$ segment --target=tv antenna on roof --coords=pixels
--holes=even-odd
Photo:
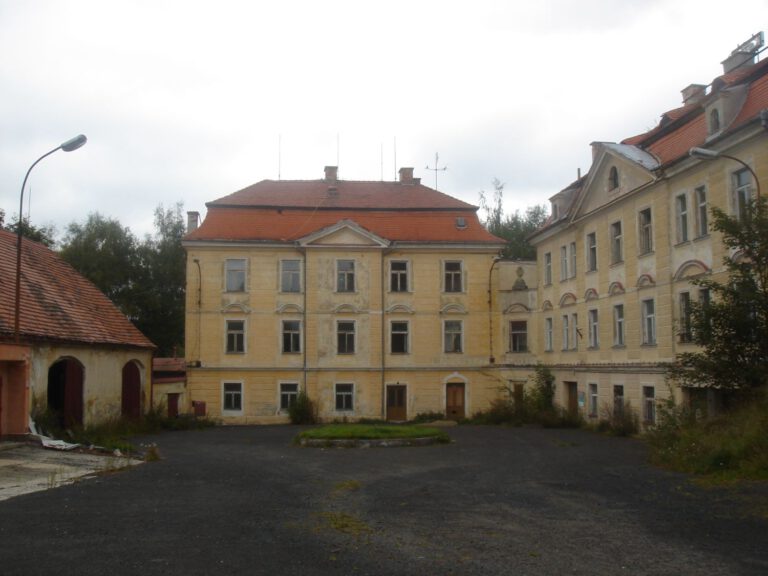
[[[430,168],[429,165],[425,165],[425,169],[434,171],[435,175],[435,190],[438,190],[437,183],[438,172],[447,170],[447,166],[439,167],[439,157],[436,151],[435,158],[435,164],[434,168]]]

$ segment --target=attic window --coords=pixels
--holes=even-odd
[[[466,219],[463,217],[457,217],[456,220],[456,227],[459,229],[465,229],[467,226]]]
[[[617,168],[614,166],[612,166],[609,173],[608,184],[609,190],[616,190],[619,186],[619,176]]]
[[[709,133],[713,134],[720,131],[721,127],[719,112],[720,111],[716,108],[711,110],[709,117]]]

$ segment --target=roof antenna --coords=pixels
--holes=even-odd
[[[447,166],[439,167],[439,157],[436,151],[435,158],[435,167],[431,168],[426,164],[425,169],[435,171],[435,190],[438,190],[437,181],[438,171],[447,171]]]
[[[393,166],[393,181],[397,181],[397,143],[396,136],[394,136],[394,140],[393,147],[394,145]]]
[[[384,164],[383,147],[383,143],[384,142],[380,143],[380,168],[381,174],[380,176],[382,183],[384,179]]]
[[[279,134],[278,143],[278,180],[281,180],[281,134]]]
[[[337,143],[336,141],[337,149],[337,158],[336,165],[338,169],[340,162],[339,158],[340,150],[340,135],[337,131]]]

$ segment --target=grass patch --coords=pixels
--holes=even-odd
[[[344,512],[329,512],[323,512],[318,515],[324,525],[341,533],[354,536],[365,536],[373,533],[373,529],[363,521],[355,516]]]
[[[443,431],[435,428],[413,425],[385,425],[347,424],[331,424],[303,431],[298,435],[299,439],[333,440],[344,439],[374,440],[379,439],[393,439],[436,438],[443,442],[449,442],[451,438]]]
[[[669,405],[660,408],[659,424],[646,435],[651,452],[651,460],[656,464],[683,472],[708,476],[712,479],[721,482],[744,480],[768,480],[768,394],[764,391],[744,399],[726,413],[707,419],[697,418],[688,408]]]

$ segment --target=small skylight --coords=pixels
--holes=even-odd
[[[466,219],[463,217],[457,217],[456,220],[456,227],[459,229],[465,229],[467,226]]]

